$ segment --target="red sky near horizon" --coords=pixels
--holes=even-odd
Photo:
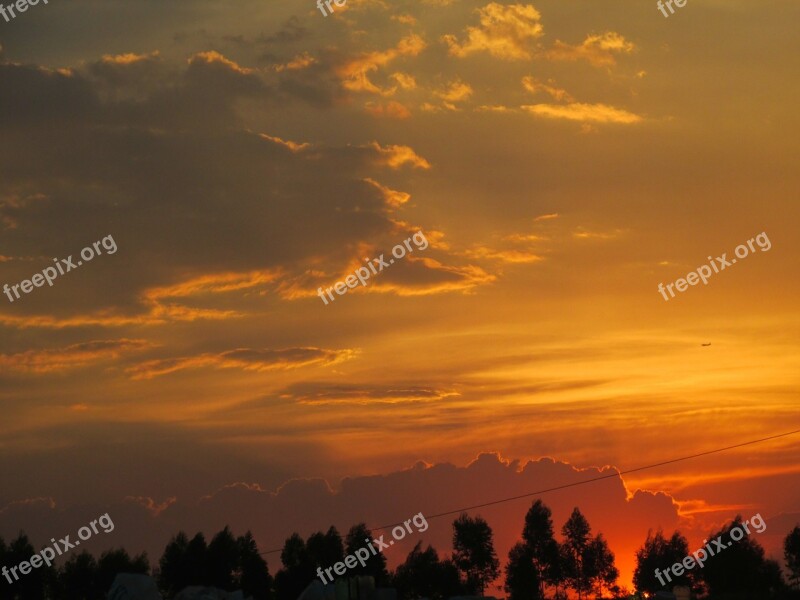
[[[798,405],[798,149],[796,4],[783,0],[759,6],[739,0],[688,4],[665,19],[654,3],[565,1],[508,3],[479,0],[350,0],[326,17],[308,0],[174,3],[78,0],[37,6],[0,27],[0,283],[13,286],[110,235],[116,247],[18,298],[0,293],[0,377],[2,381],[0,536],[7,539],[24,528],[37,544],[109,510],[117,529],[92,543],[147,550],[155,560],[175,530],[253,529],[262,550],[277,548],[288,535],[365,521],[372,525],[464,507],[701,452],[800,428]],[[734,516],[763,515],[768,529],[757,538],[776,559],[784,535],[800,520],[800,441],[794,436],[543,495],[559,530],[575,505],[609,541],[625,586],[630,586],[634,553],[651,529],[683,530],[693,546]],[[326,305],[317,295],[420,230],[428,242]],[[477,511],[493,526],[501,561],[520,534],[530,498]],[[665,302],[658,290],[759,236],[762,241],[728,267]],[[452,518],[441,518],[417,538],[449,555]],[[417,543],[411,537],[388,552],[392,565]]]

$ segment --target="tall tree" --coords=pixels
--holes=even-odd
[[[693,571],[687,571],[679,577],[671,574],[672,582],[668,582],[662,573],[661,579],[665,584],[661,584],[656,576],[656,569],[662,571],[680,562],[690,553],[687,539],[676,530],[668,540],[664,537],[663,533],[659,528],[654,535],[650,530],[643,545],[636,553],[637,566],[634,573],[633,582],[638,592],[653,594],[657,591],[676,585],[692,585],[694,576]]]
[[[189,583],[186,585],[197,585],[204,586],[210,584],[209,564],[208,555],[208,547],[204,536],[200,531],[189,542],[186,549],[185,560],[189,577]]]
[[[556,586],[559,576],[559,551],[558,544],[555,539],[551,511],[542,501],[537,499],[532,505],[526,514],[522,537],[525,545],[529,551],[530,559],[536,572],[536,579],[538,583],[540,596],[544,598],[546,585]]]
[[[618,577],[618,572],[614,564],[614,556],[609,549],[601,533],[594,539],[591,535],[591,527],[578,508],[576,507],[562,529],[564,540],[561,546],[561,551],[564,568],[565,579],[569,587],[575,590],[580,598],[585,594],[600,590],[604,587],[611,588]]]
[[[565,573],[569,587],[576,590],[580,598],[589,591],[591,587],[586,569],[585,560],[591,537],[591,529],[588,522],[576,506],[562,529],[564,540],[562,544],[562,555],[564,559]]]
[[[246,597],[251,597],[255,600],[270,600],[273,581],[266,562],[259,553],[256,543],[250,531],[248,531],[237,539],[238,551],[240,560],[237,583]]]
[[[310,536],[306,543],[308,551],[312,561],[315,565],[320,566],[324,569],[333,565],[338,562],[343,561],[345,555],[343,542],[341,536],[336,528],[331,526],[327,533],[318,532]],[[361,545],[366,546],[366,542]]]
[[[13,575],[9,574],[13,583],[9,584],[5,577],[0,578],[0,596],[3,600],[21,598],[33,600],[43,600],[48,595],[48,589],[55,585],[57,576],[55,568],[44,565],[25,575],[18,570],[16,571],[18,580],[14,579]],[[12,540],[7,547],[0,538],[0,566],[14,566],[19,564],[23,561],[28,561],[36,551],[25,534],[21,532],[16,539]]]
[[[225,528],[214,536],[208,546],[207,552],[206,579],[208,585],[227,591],[234,591],[234,573],[240,564],[239,547],[233,535],[227,525]]]
[[[485,587],[499,576],[499,562],[493,546],[493,534],[491,528],[486,521],[479,516],[471,519],[466,513],[462,513],[453,523],[453,561],[459,570],[464,574],[467,589],[472,593],[479,592],[482,596]]]
[[[512,547],[509,553],[508,562],[505,568],[505,583],[504,588],[508,596],[508,600],[544,600],[539,570],[534,564],[533,553],[529,546],[523,542],[519,542]]]
[[[615,558],[602,534],[598,533],[591,541],[588,548],[585,563],[590,565],[590,572],[592,576],[593,587],[592,588],[594,592],[600,595],[603,589],[614,591],[619,576],[619,572],[615,565]]]
[[[168,543],[159,561],[159,569],[158,584],[164,594],[169,597],[176,595],[185,587],[190,584],[191,576],[186,559],[186,554],[189,543],[188,537],[183,531],[179,531]]]
[[[789,579],[790,583],[795,587],[800,588],[800,526],[796,526],[787,536],[784,541],[784,557],[790,574]]]
[[[731,530],[737,527],[743,531],[741,516],[737,516],[734,521],[709,536],[708,540],[714,540],[720,536],[724,549],[719,550],[707,560],[703,568],[697,572],[707,586],[709,594],[714,597],[720,597],[730,594],[743,594],[752,599],[767,598],[771,592],[779,590],[785,586],[779,569],[775,568],[774,561],[765,560],[764,548],[748,535],[737,541],[733,540],[730,535]],[[708,541],[713,549],[716,545]]]
[[[389,575],[386,565],[386,557],[379,551],[376,555],[372,556],[366,561],[366,564],[363,568],[359,563],[355,568],[348,570],[353,576],[360,575],[366,575],[373,576],[375,580],[376,586],[385,586],[389,581]],[[367,527],[365,523],[360,523],[351,527],[345,539],[345,551],[348,555],[353,554],[358,548],[366,548],[368,545],[367,539],[371,542],[374,538],[373,534]]]
[[[299,534],[293,533],[285,542],[281,555],[281,560],[284,567],[275,574],[275,588],[277,600],[296,600],[315,576],[315,568],[308,553],[305,542]]]

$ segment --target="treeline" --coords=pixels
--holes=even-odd
[[[766,559],[763,549],[750,534],[726,546],[724,550],[707,558],[703,567],[685,571],[667,583],[658,579],[656,569],[663,571],[684,560],[691,552],[686,538],[676,530],[668,539],[661,531],[649,532],[644,544],[636,553],[636,567],[633,581],[637,598],[652,597],[656,592],[680,585],[690,587],[693,598],[704,598],[710,600],[757,600],[800,599],[800,527],[795,527],[784,539],[784,556],[790,575],[788,585],[784,578],[780,566],[776,561]],[[614,555],[607,549],[601,533],[593,537],[588,523],[576,507],[561,531],[562,542],[554,540],[551,510],[540,501],[535,501],[526,515],[521,541],[512,548],[506,568],[506,590],[509,600],[524,600],[565,599],[569,590],[579,597],[603,597],[604,592],[614,598],[630,597],[628,591],[616,585],[617,571],[614,565]],[[730,531],[743,523],[740,515],[730,523],[708,536],[708,540],[730,539]]]
[[[166,599],[172,597],[188,585],[204,585],[231,591],[239,589],[256,600],[296,600],[309,583],[317,579],[318,568],[329,568],[355,552],[376,536],[362,523],[351,527],[343,539],[335,526],[304,539],[296,532],[287,539],[280,555],[282,567],[272,576],[250,532],[236,538],[226,526],[207,543],[201,532],[190,538],[182,531],[171,539],[152,573]],[[629,591],[619,586],[614,556],[601,533],[594,535],[587,520],[576,507],[555,538],[551,510],[540,501],[535,501],[526,514],[520,541],[511,548],[505,568],[504,590],[508,600],[564,600],[568,598],[630,598]],[[348,570],[346,576],[373,576],[378,587],[395,587],[401,600],[429,599],[442,600],[454,595],[483,595],[501,573],[491,528],[484,519],[463,514],[452,523],[452,554],[443,557],[431,546],[418,542],[395,571],[388,571],[385,557],[379,553]],[[771,600],[800,597],[800,574],[800,527],[795,527],[784,540],[785,558],[790,575],[788,585],[777,562],[765,558],[763,548],[749,535],[708,559],[703,568],[688,571],[668,584],[690,586],[693,596],[715,600]],[[106,551],[97,559],[87,552],[75,553],[60,567],[40,567],[11,584],[0,580],[0,600],[103,600],[118,572],[152,574],[147,555],[130,557],[124,549]],[[639,599],[665,588],[656,577],[656,569],[666,569],[691,554],[686,538],[676,531],[669,538],[660,531],[650,533],[636,555],[634,582]],[[31,557],[35,550],[23,533],[7,546],[0,538],[0,565],[13,566]],[[708,538],[726,537],[742,521],[739,517]]]

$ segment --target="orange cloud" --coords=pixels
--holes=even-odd
[[[579,231],[573,232],[573,237],[579,239],[599,239],[604,240],[613,239],[617,237],[621,234],[621,230],[616,230],[613,232],[593,232],[580,229]]]
[[[415,402],[432,402],[459,395],[457,391],[438,389],[429,387],[410,385],[345,385],[323,382],[313,382],[294,385],[281,394],[303,404],[339,404],[343,403],[360,404],[372,404],[376,403],[393,404]]]
[[[155,51],[148,55],[144,54],[138,55],[133,53],[129,53],[117,55],[102,55],[102,62],[108,64],[127,65],[154,59],[159,57],[159,51]]]
[[[24,352],[12,354],[0,354],[0,366],[14,371],[38,373],[58,372],[82,367],[104,361],[118,358],[124,354],[143,350],[154,346],[143,339],[120,339],[118,340],[101,340],[79,343],[61,348],[38,350],[29,350]]]
[[[316,59],[307,52],[303,52],[302,54],[296,56],[287,63],[274,66],[275,71],[280,72],[286,70],[299,70],[304,69],[316,63]]]
[[[283,140],[282,138],[270,136],[266,134],[258,134],[262,138],[283,146],[287,148],[293,152],[293,153],[297,153],[310,147],[310,143],[300,143],[294,142],[290,140]]]
[[[366,178],[363,180],[377,189],[378,189],[384,198],[385,203],[392,208],[396,208],[406,203],[411,198],[410,194],[403,192],[391,189],[382,185],[376,181],[370,178]]]
[[[465,255],[474,258],[482,258],[500,261],[510,263],[529,263],[541,261],[543,258],[535,254],[529,252],[511,249],[512,250],[498,250],[483,246],[477,246],[472,249],[466,251]]]
[[[194,54],[187,62],[191,65],[204,63],[209,65],[214,64],[222,65],[233,71],[243,74],[250,74],[254,72],[253,69],[241,67],[236,63],[228,59],[217,51],[207,51]]]
[[[463,43],[459,43],[454,35],[445,35],[443,39],[449,47],[450,54],[462,58],[479,51],[485,51],[498,58],[509,60],[522,60],[532,58],[531,43],[543,35],[543,28],[540,22],[541,14],[531,5],[514,4],[506,5],[493,2],[478,10],[480,27],[467,27],[467,38]]]
[[[535,95],[540,92],[544,92],[550,95],[554,100],[559,101],[574,102],[574,98],[565,90],[559,88],[554,85],[554,81],[550,79],[547,84],[537,81],[533,76],[527,76],[522,79],[523,88]]]
[[[554,119],[562,119],[585,122],[632,124],[642,121],[642,117],[633,113],[603,104],[570,103],[565,105],[544,104],[526,105],[520,107],[537,116]]]
[[[432,258],[416,258],[406,257],[405,263],[409,270],[417,272],[422,282],[411,280],[402,282],[388,277],[378,278],[368,286],[363,288],[366,292],[377,293],[391,292],[401,296],[422,296],[457,291],[467,292],[480,285],[496,281],[496,276],[492,275],[475,265],[468,265],[463,267],[446,265]]]
[[[218,320],[241,317],[243,313],[230,310],[206,309],[192,307],[167,300],[209,294],[218,294],[249,289],[272,282],[279,276],[279,271],[230,272],[199,276],[173,285],[146,289],[141,296],[141,301],[149,310],[138,314],[114,314],[107,310],[103,310],[96,313],[63,318],[54,317],[49,315],[29,316],[0,315],[0,324],[21,328],[36,327],[59,329],[69,327],[94,326],[154,325],[177,321],[191,321],[203,319]]]
[[[446,85],[444,89],[433,93],[433,94],[447,102],[460,102],[465,100],[471,96],[473,92],[472,87],[458,79],[456,79]]]
[[[590,35],[579,45],[575,46],[556,40],[552,49],[546,53],[547,58],[554,60],[562,60],[573,61],[584,59],[596,66],[610,66],[616,63],[614,53],[630,53],[634,50],[635,45],[616,32],[606,32],[599,35]]]
[[[395,80],[401,88],[406,89],[415,89],[417,85],[415,79],[412,75],[405,73],[401,72],[397,72],[392,74],[391,78]]]
[[[388,50],[368,53],[351,60],[337,69],[337,73],[345,89],[358,92],[367,92],[387,96],[396,93],[396,87],[384,89],[371,82],[368,76],[370,72],[377,71],[379,67],[385,66],[397,58],[403,56],[417,56],[426,46],[424,40],[416,34],[412,34],[400,40],[396,47]]]
[[[404,165],[408,164],[415,168],[427,169],[432,168],[428,161],[416,154],[413,149],[407,146],[399,145],[393,145],[382,147],[376,142],[372,142],[370,145],[378,154],[377,160],[378,164],[384,165],[394,169],[398,169]]]
[[[366,112],[376,118],[382,118],[405,119],[410,117],[411,113],[409,109],[401,103],[393,101],[386,103],[377,103],[377,104],[370,102],[364,105]]]
[[[338,350],[330,350],[308,347],[275,350],[242,348],[216,354],[208,353],[195,356],[160,359],[147,361],[126,370],[134,380],[149,379],[187,369],[210,367],[223,369],[234,368],[251,371],[285,370],[315,365],[326,366],[349,360],[357,354],[357,350],[348,349]]]

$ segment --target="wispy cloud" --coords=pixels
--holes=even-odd
[[[141,339],[123,339],[113,340],[99,340],[79,343],[60,348],[33,350],[11,354],[0,354],[0,366],[14,371],[38,373],[60,372],[96,364],[100,362],[116,359],[123,355],[152,348],[153,344]]]
[[[536,116],[552,119],[562,119],[590,123],[607,123],[630,124],[641,122],[642,117],[628,111],[603,104],[570,103],[563,105],[547,104],[525,105],[521,108]]]
[[[261,349],[241,348],[220,353],[204,353],[199,355],[147,361],[125,370],[134,379],[149,379],[188,369],[210,367],[223,369],[234,368],[251,371],[285,370],[309,366],[328,366],[353,358],[359,352],[351,349],[334,350],[306,347],[307,348],[269,349]]]

